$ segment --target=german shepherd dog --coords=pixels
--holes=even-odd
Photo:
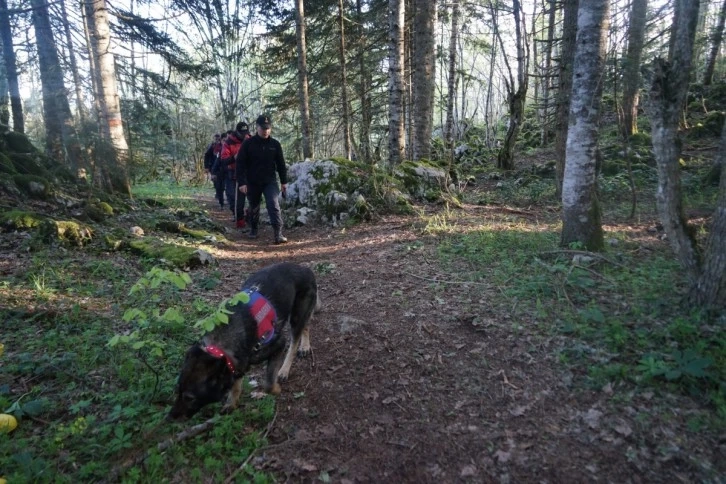
[[[243,284],[241,290],[249,295],[249,303],[240,303],[228,308],[232,313],[229,318],[229,323],[220,325],[187,351],[179,378],[177,398],[167,418],[171,420],[187,420],[207,404],[221,401],[226,394],[227,400],[222,411],[227,412],[236,408],[242,389],[242,378],[251,365],[266,362],[266,379],[264,388],[266,392],[277,395],[281,390],[278,380],[285,381],[289,374],[295,355],[307,356],[311,351],[308,324],[314,311],[321,308],[314,273],[308,268],[291,263],[279,263],[262,269],[249,277]],[[282,327],[289,320],[292,339],[283,362],[282,357],[286,342]]]

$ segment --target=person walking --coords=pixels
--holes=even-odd
[[[244,141],[250,137],[248,124],[241,120],[236,126],[235,131],[229,134],[221,152],[222,166],[226,168],[225,188],[229,205],[235,219],[236,228],[243,228],[246,226],[244,210],[245,202],[245,197],[237,196],[236,157]]]
[[[287,243],[287,238],[282,235],[282,220],[278,197],[281,189],[284,198],[287,188],[287,170],[281,145],[277,140],[271,137],[271,119],[265,115],[260,115],[256,121],[256,134],[244,142],[237,155],[236,167],[240,193],[247,196],[249,203],[249,215],[250,231],[247,237],[258,238],[259,214],[262,195],[265,197],[267,210],[273,230],[275,244]],[[282,187],[278,186],[277,175]]]
[[[220,205],[220,209],[224,207],[224,182],[214,171],[215,162],[218,160],[222,147],[222,135],[215,133],[213,142],[209,146],[204,155],[204,166],[212,181],[215,191],[215,197],[218,201]]]

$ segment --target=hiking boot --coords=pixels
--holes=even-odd
[[[282,244],[288,242],[288,239],[282,235],[280,226],[273,226],[274,234],[274,243],[277,244]]]
[[[258,231],[257,227],[251,227],[247,237],[251,239],[256,239],[258,236]]]

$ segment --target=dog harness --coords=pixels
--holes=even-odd
[[[257,329],[258,347],[269,343],[274,338],[275,334],[276,311],[267,299],[254,287],[243,290],[251,298],[247,304],[252,316],[257,321]]]
[[[249,296],[249,302],[245,304],[249,308],[250,313],[257,323],[257,329],[256,333],[258,341],[254,348],[256,352],[264,345],[269,343],[274,338],[275,334],[276,311],[267,299],[255,288],[250,288],[243,291]],[[202,346],[203,350],[215,358],[223,358],[227,366],[234,376],[237,374],[234,364],[229,356],[223,350],[216,346],[212,345]]]

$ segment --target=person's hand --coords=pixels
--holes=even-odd
[[[287,184],[282,184],[281,187],[282,193],[285,194],[286,194],[287,186]]]
[[[247,192],[247,185],[241,185],[239,186],[239,190],[242,194],[246,194]]]

